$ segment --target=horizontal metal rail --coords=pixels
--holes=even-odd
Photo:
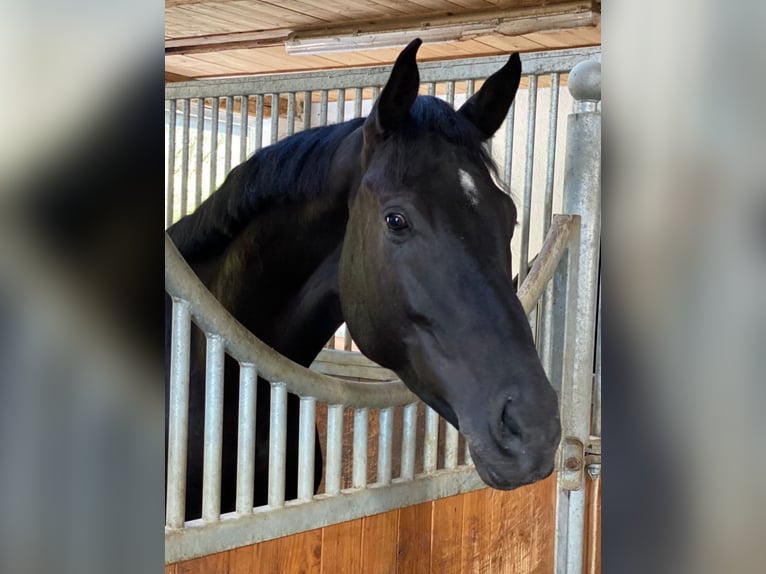
[[[259,94],[283,92],[300,92],[318,90],[333,90],[366,86],[383,86],[387,80],[391,70],[391,65],[346,69],[341,75],[334,70],[327,71],[274,75],[255,77],[170,83],[165,86],[165,98],[171,100],[190,98],[226,97],[235,94]],[[456,81],[488,77],[506,63],[508,56],[491,56],[450,61],[447,67],[443,62],[425,62],[418,65],[421,83],[433,82]],[[585,59],[600,59],[601,47],[592,47],[523,54],[522,63],[522,74],[543,74],[568,71],[579,62]]]
[[[344,380],[324,375],[306,368],[286,358],[260,340],[231,315],[202,283],[180,254],[170,238],[165,234],[165,289],[172,297],[189,302],[192,316],[196,324],[205,332],[215,334],[223,338],[227,352],[240,363],[258,365],[259,375],[270,381],[284,381],[289,392],[304,397],[311,397],[326,403],[355,408],[383,408],[406,405],[418,401],[417,397],[399,380],[379,382],[363,382]],[[568,244],[575,216],[555,215],[545,242],[518,293],[525,311],[529,313],[543,292]],[[366,360],[367,366],[377,366],[374,362]]]

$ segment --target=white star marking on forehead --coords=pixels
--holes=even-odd
[[[472,205],[478,205],[479,198],[478,191],[473,178],[468,172],[459,168],[458,173],[460,182],[463,190],[466,196]]]

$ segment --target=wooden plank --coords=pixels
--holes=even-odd
[[[322,544],[322,529],[312,530],[260,543],[253,546],[252,563],[255,572],[273,573],[284,572],[308,574],[312,573],[319,574],[321,570]]]
[[[397,574],[420,574],[430,571],[432,515],[433,505],[432,501],[403,508],[399,510],[399,530],[397,548]]]
[[[229,551],[229,565],[228,574],[250,574],[255,571],[254,568],[254,546],[250,545]]]
[[[399,510],[394,510],[389,512],[363,518],[362,530],[361,571],[367,574],[390,574],[396,571],[399,518]]]
[[[490,539],[490,534],[488,526],[490,522],[491,512],[489,501],[492,492],[487,488],[464,494],[463,521],[461,560],[463,573],[484,573],[489,572],[490,564],[490,555],[489,551]]]
[[[585,535],[586,543],[584,555],[584,561],[583,572],[590,574],[601,574],[601,477],[597,482],[587,479],[587,489],[585,524]]]
[[[166,565],[164,570],[165,574],[176,574],[176,564],[169,564],[171,565]]]
[[[321,574],[358,574],[361,570],[361,537],[362,519],[359,519],[322,528]]]
[[[176,566],[176,574],[228,574],[228,566],[229,552],[221,552],[215,554],[209,555],[194,559],[177,563]]]
[[[435,574],[461,574],[461,549],[463,518],[464,495],[458,495],[437,500],[433,502],[433,520],[431,552],[431,566],[430,573]]]

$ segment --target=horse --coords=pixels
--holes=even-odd
[[[496,168],[484,145],[500,127],[520,86],[521,60],[516,52],[457,110],[436,97],[419,95],[420,78],[416,60],[419,38],[403,49],[368,117],[303,131],[257,152],[229,173],[222,185],[198,209],[169,228],[168,235],[203,282],[244,326],[287,358],[308,367],[343,321],[363,354],[397,374],[408,388],[463,433],[479,476],[490,488],[512,489],[549,476],[561,434],[557,396],[538,358],[528,320],[515,292],[511,270],[510,243],[518,214],[511,197],[495,184]],[[204,353],[200,343],[193,345],[191,365],[186,520],[201,515],[204,396]],[[238,382],[236,363],[225,366],[221,511],[232,511],[235,504]],[[268,472],[268,382],[258,382],[255,502],[265,504]],[[289,395],[285,499],[297,497],[298,397]],[[321,451],[317,440],[315,487],[322,477]]]

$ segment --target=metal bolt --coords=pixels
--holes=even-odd
[[[574,456],[569,458],[565,462],[565,466],[566,470],[574,472],[581,470],[582,466],[582,462],[580,458]]]

